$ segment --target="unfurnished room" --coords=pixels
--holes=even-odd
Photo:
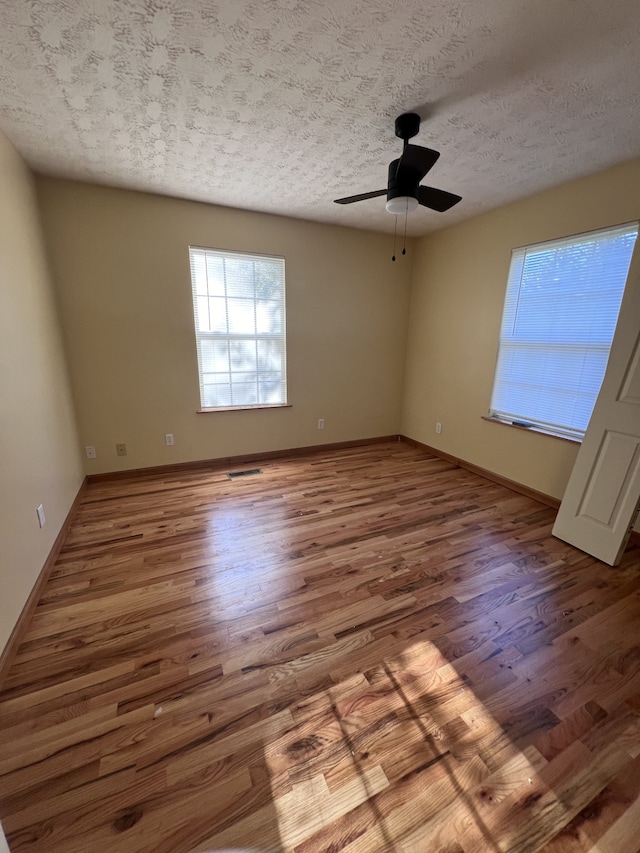
[[[636,0],[307,0],[0,0],[0,853],[539,853],[640,853],[640,335],[640,14]]]

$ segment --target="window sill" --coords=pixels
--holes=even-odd
[[[261,404],[241,406],[220,407],[202,408],[198,409],[196,413],[209,413],[228,412],[247,411],[269,409],[274,409],[289,408],[293,406],[290,402],[285,404]]]
[[[483,420],[493,424],[496,424],[515,429],[527,432],[537,433],[574,444],[580,444],[582,443],[581,439],[566,436],[562,436],[535,426],[528,427],[508,421],[493,417],[487,416],[481,416]]]

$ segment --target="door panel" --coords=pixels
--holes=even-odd
[[[640,252],[636,244],[620,314],[602,387],[555,522],[552,534],[614,566],[621,557],[640,505]]]
[[[613,529],[619,521],[619,517],[623,506],[632,493],[632,486],[638,474],[640,459],[640,441],[636,437],[606,430],[600,450],[596,456],[588,483],[577,514]]]

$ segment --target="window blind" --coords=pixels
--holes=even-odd
[[[634,223],[564,239],[513,250],[509,272],[490,415],[509,422],[521,421],[551,433],[579,439],[584,435],[604,376],[639,224]]]
[[[286,362],[285,265],[283,258],[226,252],[205,248],[189,247],[194,315],[200,385],[201,407],[206,409],[277,405],[283,405],[287,403]]]

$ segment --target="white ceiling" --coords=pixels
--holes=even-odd
[[[388,162],[399,155],[402,143],[394,135],[394,117],[412,109],[425,119],[415,143],[438,149],[442,156],[424,182],[463,196],[463,201],[444,215],[421,208],[410,216],[409,234],[422,234],[539,190],[640,155],[640,7],[637,0],[18,0],[0,0],[0,126],[37,172],[367,229],[393,231],[394,218],[384,211],[384,197],[342,207],[332,202],[337,197],[385,187]]]

